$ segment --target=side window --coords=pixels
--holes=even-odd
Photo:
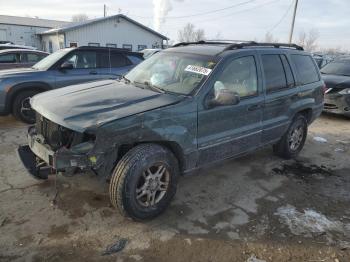
[[[262,55],[262,62],[264,70],[266,92],[269,93],[277,91],[282,89],[287,88],[287,83],[286,76],[280,55]]]
[[[295,82],[293,74],[288,60],[285,55],[282,55],[280,56],[282,61],[286,76],[287,80],[288,87],[293,87],[295,86]]]
[[[109,54],[108,52],[98,52],[97,55],[97,67],[100,68],[108,68],[110,67]]]
[[[127,66],[131,64],[130,62],[123,54],[119,53],[111,53],[111,66],[112,68],[121,67]]]
[[[83,69],[96,68],[96,52],[84,51],[79,51],[74,53],[65,61],[73,64],[73,68],[78,69]]]
[[[27,62],[30,63],[35,63],[39,61],[40,59],[40,58],[37,54],[27,53]]]
[[[311,57],[307,55],[291,55],[292,62],[293,62],[296,68],[298,74],[298,78],[299,82],[303,85],[319,81],[319,77],[318,72],[313,62]]]
[[[127,58],[134,64],[138,64],[144,60],[140,57],[133,55],[127,55]]]
[[[8,53],[10,54],[6,54],[0,55],[0,63],[16,63],[16,55],[13,53]]]
[[[238,93],[241,98],[258,95],[257,75],[256,64],[255,60],[253,56],[248,56],[246,57],[238,58],[230,62],[218,78],[214,85],[214,89],[228,89]]]

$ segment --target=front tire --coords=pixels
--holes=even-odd
[[[39,91],[31,90],[29,91],[24,91],[19,93],[15,98],[13,102],[12,114],[16,119],[24,122],[28,124],[34,124],[35,122],[35,112],[31,107],[29,102],[30,98],[39,93]]]
[[[111,177],[109,192],[112,205],[118,209],[122,215],[130,217],[135,220],[142,220],[154,218],[163,212],[170,203],[176,193],[177,181],[179,171],[178,162],[173,153],[166,148],[156,144],[143,144],[133,148],[122,157],[116,166]]]
[[[308,127],[307,121],[304,116],[299,114],[294,119],[287,131],[278,143],[273,146],[274,153],[279,156],[283,158],[288,159],[295,158],[299,153],[302,149],[305,143],[307,135]]]

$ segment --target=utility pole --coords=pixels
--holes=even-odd
[[[107,9],[105,3],[104,5],[104,17],[106,17],[107,13]]]
[[[295,0],[295,2],[293,16],[291,27],[290,32],[289,39],[289,43],[292,43],[293,34],[295,21],[297,8],[298,4],[298,0]]]

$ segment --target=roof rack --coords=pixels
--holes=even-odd
[[[229,40],[199,40],[201,41],[191,42],[183,42],[173,45],[173,47],[187,46],[190,45],[211,44],[215,45],[220,44],[226,45],[228,46],[224,48],[223,52],[229,50],[239,49],[247,47],[264,47],[285,48],[289,48],[299,50],[305,50],[300,46],[295,44],[281,43],[260,43],[253,41],[230,40]]]

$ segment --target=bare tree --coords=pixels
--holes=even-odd
[[[178,31],[178,40],[181,42],[191,42],[195,41],[204,40],[205,38],[205,31],[202,29],[195,29],[195,27],[193,24],[189,23],[188,22],[184,28]]]
[[[299,34],[299,38],[297,42],[299,44],[297,45],[303,46],[303,48],[307,51],[312,52],[316,50],[318,46],[317,43],[317,41],[319,37],[319,32],[315,29],[311,29],[307,34],[305,31],[301,31]]]
[[[82,13],[80,14],[76,14],[72,16],[71,21],[74,22],[80,22],[87,21],[89,18],[86,14]]]
[[[278,42],[278,39],[273,37],[272,33],[268,32],[265,34],[264,42],[270,43],[274,43]]]

